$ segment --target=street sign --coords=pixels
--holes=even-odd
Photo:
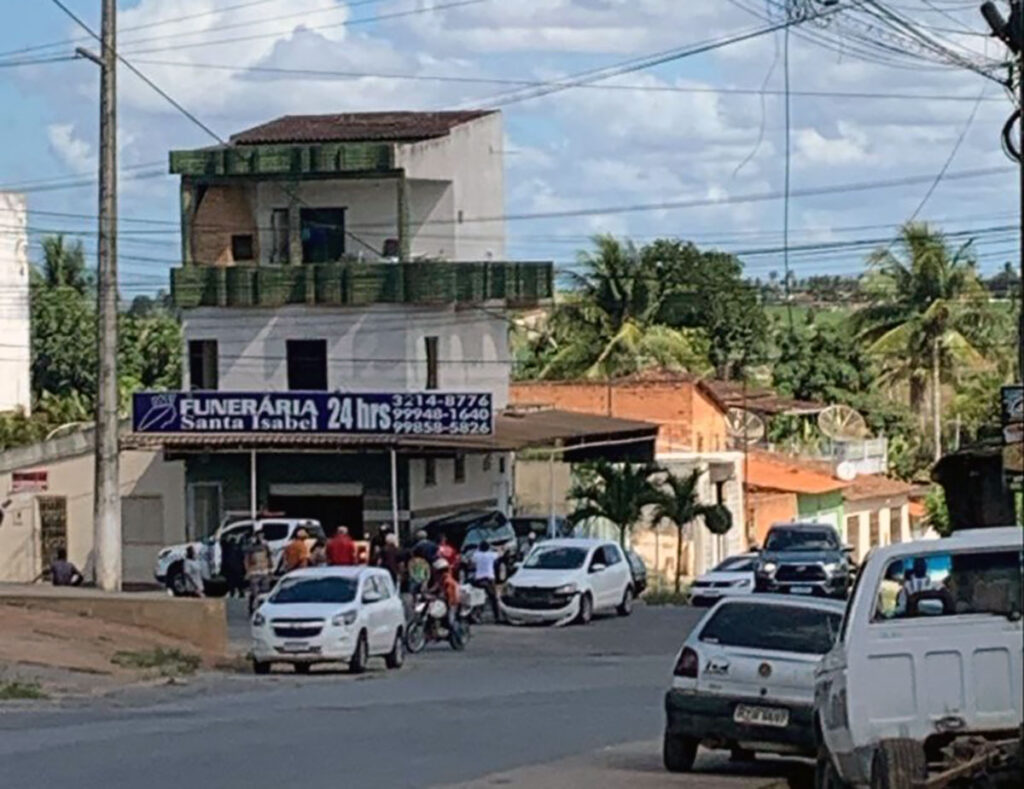
[[[48,471],[45,469],[31,469],[33,470],[15,471],[11,472],[10,489],[10,493],[45,492],[48,488]]]
[[[133,394],[133,429],[135,433],[174,434],[262,433],[445,436],[492,435],[494,428],[493,397],[488,393],[453,393],[447,392],[395,393],[269,392],[146,392]]]

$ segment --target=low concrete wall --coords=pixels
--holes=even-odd
[[[226,609],[223,599],[193,599],[173,598],[160,594],[111,594],[88,589],[57,588],[33,585],[0,585],[0,603],[54,611],[88,617],[150,629],[161,634],[186,641],[202,652],[217,655],[226,655],[228,646]]]

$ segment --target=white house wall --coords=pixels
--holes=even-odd
[[[218,340],[219,388],[225,391],[287,391],[287,339],[326,339],[328,350],[328,389],[343,391],[424,391],[426,384],[425,336],[439,337],[439,390],[493,393],[497,409],[504,408],[508,400],[508,328],[505,320],[480,310],[388,304],[356,308],[289,306],[274,309],[258,308],[200,308],[187,311],[182,323],[186,345],[189,340],[210,339]]]
[[[31,401],[30,378],[30,328],[28,247],[26,201],[24,195],[0,192],[0,335],[4,348],[0,356],[0,412],[22,409],[28,413]]]
[[[498,509],[509,514],[508,501],[511,489],[511,464],[502,453],[481,454],[475,453],[465,455],[465,479],[461,482],[454,482],[455,460],[451,458],[435,458],[436,476],[436,485],[426,485],[426,459],[414,458],[409,461],[409,498],[414,528],[446,514],[468,509]],[[501,470],[502,457],[506,458],[504,474]]]

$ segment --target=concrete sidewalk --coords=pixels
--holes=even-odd
[[[209,654],[224,655],[227,651],[227,620],[224,601],[220,599],[173,598],[161,592],[113,593],[87,587],[58,587],[40,584],[0,584],[0,605],[11,605],[90,617],[110,622],[151,629],[158,633],[189,642],[197,649]]]

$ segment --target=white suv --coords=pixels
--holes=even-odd
[[[387,570],[358,566],[329,566],[296,570],[283,577],[269,595],[263,597],[251,620],[251,653],[255,674],[266,674],[274,663],[290,663],[298,673],[306,673],[314,663],[346,662],[353,673],[363,672],[370,656],[384,656],[388,668],[399,668],[404,660],[404,606]]]
[[[518,569],[505,584],[501,597],[501,608],[507,620],[513,623],[548,622],[565,623],[575,620],[583,624],[589,622],[595,611],[615,610],[624,617],[632,611],[634,589],[631,569],[618,545],[604,540],[567,538],[546,541],[535,546]]]
[[[873,552],[863,568],[848,607],[840,639],[823,660],[816,677],[815,722],[822,745],[818,759],[818,785],[823,786],[868,783],[872,786],[907,787],[926,778],[929,770],[946,770],[955,755],[978,751],[978,743],[1019,740],[1022,721],[1022,593],[1021,572],[1023,532],[1020,527],[965,529],[948,538],[891,545]]]
[[[254,522],[250,519],[230,521],[222,525],[213,536],[201,541],[165,547],[158,553],[154,573],[156,580],[178,596],[186,591],[181,566],[188,548],[192,547],[201,564],[207,594],[223,593],[226,587],[221,571],[221,559],[224,545],[233,543],[243,548],[251,542],[254,532],[261,532],[271,554],[272,562],[276,568],[284,548],[298,529],[305,529],[311,539],[324,538],[323,529],[318,521],[307,519],[283,518],[265,518]]]

